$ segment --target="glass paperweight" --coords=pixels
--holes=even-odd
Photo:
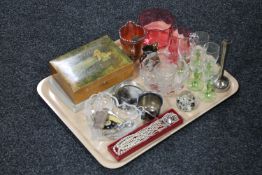
[[[196,107],[198,103],[197,98],[189,91],[185,91],[181,92],[177,97],[176,100],[176,104],[179,110],[186,112],[189,112],[196,108]]]

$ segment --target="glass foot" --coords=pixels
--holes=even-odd
[[[203,88],[203,82],[202,84],[201,80],[190,80],[188,83],[188,89],[194,91],[201,91]]]
[[[210,102],[214,100],[216,97],[216,93],[214,92],[208,92],[204,91],[206,92],[201,93],[200,97],[202,101],[206,102]]]

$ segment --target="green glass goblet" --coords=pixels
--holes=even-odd
[[[214,89],[214,85],[213,83],[219,71],[219,67],[216,63],[218,59],[219,55],[219,51],[220,47],[218,44],[212,42],[208,42],[205,47],[207,48],[203,66],[203,78],[205,82],[205,87],[203,90],[202,99],[205,101],[213,101],[216,96],[215,90]]]
[[[202,48],[199,48],[195,49],[193,56],[192,54],[191,60],[189,64],[191,71],[191,78],[189,79],[188,88],[193,91],[199,91],[203,88],[203,84],[201,80],[202,78],[203,56]]]
[[[202,79],[202,71],[199,69],[197,69],[193,71],[191,75],[191,78],[189,79],[188,88],[193,91],[198,91],[202,90],[203,86],[203,83],[201,79]]]

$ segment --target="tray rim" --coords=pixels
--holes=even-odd
[[[215,107],[219,104],[227,99],[233,95],[237,92],[239,88],[239,84],[237,80],[231,75],[226,71],[225,70],[225,74],[231,81],[231,88],[233,83],[234,84],[234,88],[232,92],[218,101],[213,105],[209,107],[205,110],[199,113],[193,117],[189,120],[184,120],[184,122],[173,130],[156,140],[156,141],[149,144],[145,147],[136,152],[138,154],[132,154],[126,158],[120,161],[112,162],[102,158],[104,157],[94,149],[90,142],[90,140],[88,140],[82,135],[81,131],[68,120],[64,117],[62,112],[55,108],[44,94],[42,90],[43,84],[49,80],[47,79],[53,76],[51,75],[41,80],[37,86],[37,91],[38,93],[41,97],[47,104],[56,114],[78,139],[87,149],[94,158],[104,167],[112,169],[119,168],[130,162],[145,152],[164,140],[179,130],[195,120],[211,109]],[[181,114],[178,110],[178,114],[180,114],[183,118],[183,114]]]

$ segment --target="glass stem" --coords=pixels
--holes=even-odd
[[[212,96],[211,95],[214,91],[213,85],[211,80],[209,80],[207,81],[206,90],[206,96],[208,97]]]
[[[192,83],[192,87],[198,87],[199,86],[200,76],[201,78],[201,73],[199,71],[195,71],[193,76],[194,76]]]

